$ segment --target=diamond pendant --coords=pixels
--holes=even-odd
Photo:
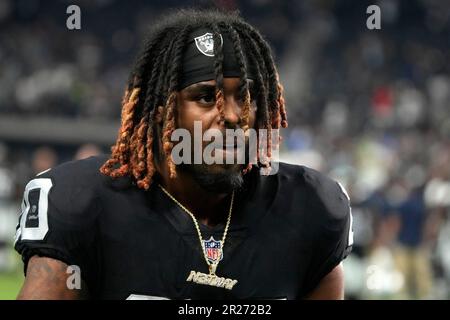
[[[186,281],[189,282],[193,282],[199,284],[213,286],[230,290],[235,286],[238,281],[233,279],[221,277],[215,275],[215,270],[217,266],[216,264],[214,268],[214,273],[206,274],[201,272],[191,271]],[[210,270],[211,273],[211,267]]]
[[[216,272],[218,264],[223,258],[222,241],[217,241],[211,236],[209,240],[202,240],[203,247],[205,258],[207,261],[209,269],[209,275],[201,272],[191,271],[186,281],[189,282],[194,282],[198,284],[213,286],[223,288],[230,290],[235,286],[238,281],[233,279],[216,276]]]

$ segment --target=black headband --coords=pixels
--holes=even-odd
[[[214,44],[212,31],[205,28],[200,28],[191,32],[188,38],[189,39],[184,52],[181,77],[179,84],[179,90],[198,82],[211,80],[215,80],[214,63]],[[241,73],[234,49],[232,41],[228,34],[224,32],[220,34],[220,38],[223,44],[222,50],[223,54],[223,58],[222,69],[224,77],[240,77]],[[246,55],[243,49],[247,75],[248,79],[256,79],[256,67]]]

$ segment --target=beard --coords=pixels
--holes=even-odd
[[[203,163],[199,164],[191,163],[192,164],[182,163],[177,165],[177,169],[191,175],[198,185],[209,192],[214,193],[230,193],[234,190],[242,189],[244,185],[243,170],[249,162],[249,142],[245,140],[243,150],[235,151],[233,163],[226,164],[225,158],[222,158],[224,163],[220,164],[216,163],[212,164],[207,164]],[[242,157],[242,152],[243,154],[245,164],[239,164],[237,161],[238,157]],[[205,146],[211,142],[204,142],[202,153],[203,154]],[[192,149],[191,159],[194,159],[194,149]],[[224,152],[221,157],[225,157]],[[217,151],[213,151],[214,155]]]
[[[244,181],[242,171],[243,165],[217,165],[195,164],[181,164],[177,166],[178,169],[190,174],[199,185],[204,189],[212,193],[229,193],[236,189],[242,188]]]

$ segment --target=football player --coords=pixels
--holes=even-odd
[[[36,176],[25,188],[21,218],[17,229],[15,248],[23,256],[26,278],[18,298],[23,299],[230,299],[342,299],[344,294],[342,261],[350,251],[352,243],[350,203],[347,195],[338,183],[307,167],[280,163],[275,174],[262,175],[260,171],[271,167],[270,150],[265,158],[258,152],[256,162],[247,157],[245,163],[175,163],[173,134],[178,128],[195,135],[195,122],[201,123],[201,134],[212,128],[224,132],[228,129],[238,130],[265,129],[269,135],[287,124],[283,91],[269,45],[257,30],[235,13],[227,13],[211,10],[178,10],[155,23],[131,74],[123,99],[121,127],[111,154],[65,163]],[[225,155],[229,149],[215,147],[215,153]],[[232,143],[232,159],[241,149]],[[279,147],[268,138],[268,150]],[[247,150],[250,136],[246,133],[245,141]],[[202,153],[208,145],[201,143]]]

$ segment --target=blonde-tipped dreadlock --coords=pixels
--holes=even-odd
[[[171,93],[166,103],[163,130],[162,136],[163,150],[166,157],[169,170],[170,177],[173,178],[176,176],[175,167],[172,157],[171,153],[173,146],[173,144],[170,139],[173,131],[175,128],[175,121],[174,112],[176,100],[176,93]]]
[[[129,155],[131,146],[130,141],[131,136],[134,129],[133,124],[133,118],[138,101],[139,88],[135,88],[128,97],[128,90],[125,95],[124,101],[122,109],[122,120],[116,144],[112,148],[112,153],[111,158],[101,167],[101,172],[112,177],[118,177],[126,175],[129,171]],[[115,164],[120,164],[120,168],[113,168]]]

